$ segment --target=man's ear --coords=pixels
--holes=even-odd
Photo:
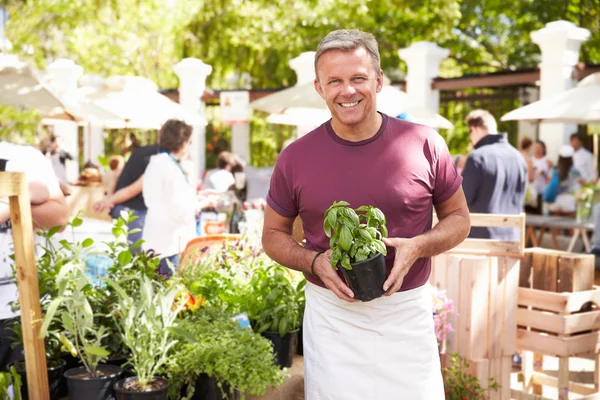
[[[314,83],[315,90],[316,90],[318,94],[322,97],[323,100],[326,100],[323,90],[319,82],[318,78],[315,78]]]
[[[383,85],[383,72],[384,71],[380,70],[377,78],[377,82],[376,91],[377,93],[381,92]]]

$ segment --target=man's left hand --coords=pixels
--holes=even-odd
[[[396,252],[393,267],[388,277],[383,286],[383,290],[387,291],[386,296],[390,296],[399,290],[402,285],[404,278],[414,263],[419,257],[419,247],[414,239],[398,238],[383,238],[384,244],[389,247],[394,247]]]

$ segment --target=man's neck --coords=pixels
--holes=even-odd
[[[373,116],[355,125],[346,125],[339,123],[336,119],[332,119],[331,125],[336,135],[345,140],[355,142],[366,140],[374,136],[379,130],[383,121],[383,117],[377,111]]]

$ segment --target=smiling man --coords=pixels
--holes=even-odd
[[[304,333],[305,395],[307,400],[382,400],[395,399],[432,400],[445,399],[432,314],[431,296],[427,283],[431,271],[430,258],[455,246],[465,238],[470,228],[469,214],[461,185],[462,180],[455,170],[445,142],[438,133],[428,127],[397,119],[377,112],[376,98],[384,83],[377,43],[372,35],[355,30],[339,30],[330,33],[320,43],[315,56],[315,89],[328,104],[332,119],[287,147],[280,155],[271,179],[263,232],[263,247],[270,257],[281,264],[304,273],[307,279]],[[375,205],[385,213],[390,238],[385,240],[388,250],[386,261],[390,274],[383,286],[386,296],[365,303],[354,301],[352,292],[330,263],[329,241],[323,230],[324,213],[333,201],[347,201],[354,208],[364,205]],[[301,247],[292,237],[293,221],[299,215],[303,223],[307,246]],[[440,221],[432,230],[432,214],[434,207]]]

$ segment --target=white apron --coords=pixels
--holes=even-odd
[[[431,294],[429,285],[366,302],[351,303],[341,300],[331,291],[307,282],[306,289],[306,306],[303,329],[305,381],[305,400],[441,400],[445,399],[437,342],[435,337]]]

